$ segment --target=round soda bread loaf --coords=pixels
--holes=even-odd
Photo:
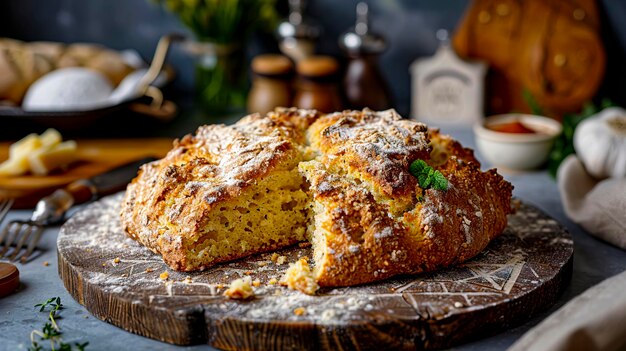
[[[305,241],[311,242],[314,254],[313,276],[319,286],[347,286],[380,280],[394,275],[424,272],[464,261],[476,255],[505,229],[510,209],[512,186],[493,170],[482,172],[471,150],[464,148],[456,141],[420,123],[403,119],[394,111],[347,111],[324,115],[312,110],[278,109],[263,117],[257,114],[247,116],[232,126],[214,125],[200,127],[195,135],[188,135],[174,143],[174,147],[165,158],[143,166],[138,175],[128,187],[122,206],[121,221],[127,234],[161,256],[173,269],[186,271],[201,270],[219,263]],[[408,169],[415,160],[423,160],[447,179],[446,189],[422,188],[417,178]]]

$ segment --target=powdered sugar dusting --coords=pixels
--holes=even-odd
[[[359,172],[367,173],[381,184],[381,191],[389,196],[398,192],[406,192],[408,188],[413,187],[415,183],[414,177],[408,171],[409,165],[413,160],[426,158],[430,153],[427,137],[427,127],[423,124],[412,121],[404,120],[393,110],[377,112],[366,109],[362,111],[344,112],[328,115],[328,119],[337,119],[337,121],[322,131],[323,144],[332,145],[323,151],[329,161],[333,160],[332,156],[343,155],[353,155],[360,160],[354,163]]]

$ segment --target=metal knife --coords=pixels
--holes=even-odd
[[[48,225],[60,222],[64,219],[65,213],[74,205],[97,199],[114,193],[123,190],[130,181],[135,177],[140,166],[157,159],[153,157],[148,157],[142,159],[130,162],[88,179],[83,179],[77,180],[71,183],[64,188],[55,191],[50,195],[43,198],[38,202],[31,218],[31,220],[39,224]]]

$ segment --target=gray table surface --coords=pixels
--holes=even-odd
[[[29,334],[34,329],[41,329],[46,319],[46,314],[38,311],[32,306],[52,296],[60,296],[64,305],[59,322],[65,342],[80,342],[89,341],[88,350],[214,350],[206,345],[187,347],[178,347],[132,334],[100,320],[94,317],[73,299],[65,289],[57,273],[56,240],[60,227],[53,227],[46,230],[39,247],[43,252],[37,259],[25,265],[18,265],[20,272],[21,286],[16,293],[0,299],[0,350],[26,350],[30,345]],[[544,171],[537,171],[514,174],[504,174],[507,179],[515,185],[514,195],[521,199],[542,209],[569,229],[574,239],[575,246],[573,278],[569,286],[559,299],[556,305],[520,326],[490,337],[455,347],[454,350],[505,350],[530,328],[534,326],[559,307],[588,288],[607,278],[626,270],[626,253],[589,235],[565,216],[555,181]],[[474,143],[472,131],[468,128],[443,128],[444,131],[456,137],[468,146],[473,147]],[[29,217],[30,212],[23,210],[12,210],[6,220]],[[172,130],[179,135],[196,127],[187,125]],[[50,262],[47,267],[43,262]]]

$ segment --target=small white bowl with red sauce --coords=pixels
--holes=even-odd
[[[552,118],[526,114],[503,114],[488,117],[474,127],[476,142],[480,154],[490,163],[495,166],[512,170],[529,170],[537,168],[546,162],[555,139],[562,131],[562,124]]]

